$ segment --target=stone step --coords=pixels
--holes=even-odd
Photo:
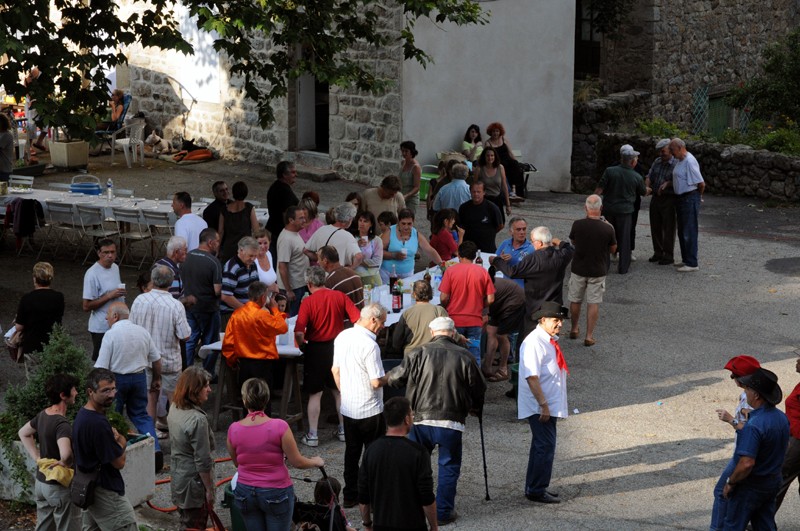
[[[331,169],[332,167],[332,159],[328,153],[324,153],[312,151],[294,151],[285,153],[286,160],[291,160],[298,166],[305,166],[318,168]]]
[[[324,182],[336,180],[341,178],[338,173],[331,169],[308,166],[297,164],[295,165],[298,175],[298,177],[311,180],[315,182]]]

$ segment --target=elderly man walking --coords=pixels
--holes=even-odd
[[[317,260],[317,251],[321,248],[328,245],[335,247],[339,255],[340,260],[343,265],[354,269],[360,265],[363,259],[363,255],[354,236],[347,231],[356,215],[356,208],[352,203],[346,202],[336,206],[334,210],[335,223],[318,228],[306,243],[305,252],[310,260]]]
[[[780,492],[782,481],[781,470],[789,440],[789,423],[786,415],[775,407],[782,399],[782,391],[777,382],[778,378],[774,373],[762,367],[749,375],[739,378],[739,383],[744,387],[748,404],[753,407],[746,424],[737,434],[734,458],[738,461],[723,490],[723,496],[728,499],[723,530],[728,531],[743,531],[749,522],[755,530],[775,530],[776,495]]]
[[[567,418],[568,412],[566,379],[568,372],[567,364],[557,340],[563,321],[567,316],[567,309],[554,302],[545,302],[533,316],[540,324],[526,338],[522,344],[519,374],[518,419],[527,419],[531,430],[532,437],[527,468],[524,493],[528,500],[547,504],[560,503],[559,495],[547,490],[550,484],[556,444],[556,424],[558,418]]]
[[[430,452],[438,445],[439,465],[437,495],[437,513],[438,525],[446,525],[456,520],[455,501],[457,484],[460,474],[462,458],[462,440],[467,414],[482,414],[486,384],[477,362],[470,352],[455,343],[456,326],[453,320],[447,317],[438,317],[429,324],[433,341],[413,350],[406,355],[400,365],[386,375],[386,384],[395,387],[407,386],[406,397],[410,400],[414,413],[415,423],[409,435],[410,439],[421,444]]]
[[[670,151],[677,161],[673,169],[672,185],[676,198],[676,205],[678,238],[681,252],[682,262],[674,264],[679,272],[693,272],[699,270],[698,259],[698,222],[699,210],[705,188],[705,183],[700,171],[699,163],[693,155],[687,151],[685,142],[679,138],[674,138],[669,145]]]
[[[385,434],[386,427],[383,415],[383,395],[381,377],[385,375],[376,336],[384,326],[387,310],[380,305],[374,303],[366,306],[361,310],[360,317],[352,328],[342,331],[334,341],[334,356],[332,368],[333,377],[341,394],[341,413],[344,421],[345,445],[344,473],[345,485],[343,490],[345,508],[357,506],[359,461],[362,453],[371,443]]]
[[[131,307],[130,321],[142,327],[150,333],[156,352],[161,356],[161,386],[159,390],[153,385],[155,377],[154,371],[147,370],[148,387],[150,391],[148,395],[148,413],[158,421],[156,427],[160,429],[166,426],[166,410],[159,416],[156,407],[160,394],[170,400],[177,384],[178,378],[183,368],[180,341],[188,339],[191,332],[183,305],[171,296],[167,290],[174,279],[171,270],[165,266],[157,266],[151,272],[152,290],[137,297]]]
[[[311,295],[302,300],[295,327],[295,340],[305,354],[303,387],[308,394],[308,410],[309,432],[300,439],[302,443],[311,447],[318,447],[319,441],[317,432],[322,394],[325,388],[330,389],[334,396],[339,417],[339,425],[336,434],[340,441],[345,441],[343,421],[340,411],[341,397],[331,372],[334,354],[334,340],[344,329],[345,318],[355,323],[361,315],[351,300],[343,293],[325,287],[326,273],[320,266],[313,266],[306,271],[306,282]]]
[[[660,139],[656,145],[658,157],[653,163],[645,179],[645,186],[652,190],[649,216],[654,253],[649,262],[656,262],[660,265],[668,265],[674,263],[674,249],[676,226],[675,196],[672,184],[673,170],[677,161],[672,155],[669,148],[670,139]]]
[[[570,311],[572,315],[572,324],[570,332],[570,339],[577,339],[579,335],[579,320],[582,303],[586,300],[587,310],[586,334],[584,341],[584,346],[592,346],[596,343],[593,334],[599,315],[599,306],[602,301],[609,264],[609,255],[616,253],[617,245],[614,227],[601,218],[602,200],[599,195],[591,195],[586,199],[584,207],[587,216],[573,223],[569,237],[575,248],[575,253],[572,262],[569,289]]]
[[[614,227],[618,246],[619,258],[618,270],[619,274],[627,274],[630,267],[632,252],[631,231],[634,208],[637,196],[647,194],[643,179],[634,169],[638,161],[639,152],[631,149],[621,150],[621,164],[608,167],[604,172],[594,194],[603,196],[604,203],[603,214]]]

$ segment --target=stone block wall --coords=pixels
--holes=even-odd
[[[622,124],[631,123],[636,119],[646,116],[650,97],[648,92],[640,90],[625,91],[575,105],[573,112],[573,139],[571,163],[572,187],[575,191],[593,190],[599,176],[597,172],[598,163],[597,155],[603,151],[597,149],[597,144],[606,134],[617,130]]]
[[[379,49],[355,46],[350,52],[352,57],[366,65],[376,76],[394,80],[382,94],[367,93],[351,88],[331,87],[329,96],[330,156],[305,157],[289,152],[293,147],[294,99],[290,96],[273,102],[276,120],[271,127],[263,130],[259,124],[256,104],[244,97],[241,80],[230,78],[224,56],[219,56],[218,72],[220,87],[219,103],[196,102],[169,73],[187,67],[182,55],[166,54],[151,48],[132,47],[126,50],[129,58],[130,87],[136,109],[144,112],[150,126],[163,129],[164,137],[171,140],[184,136],[218,151],[223,158],[263,163],[273,165],[284,158],[329,167],[345,178],[367,183],[377,183],[387,174],[397,173],[400,159],[399,146],[402,128],[402,72],[403,54],[401,46]],[[381,18],[387,30],[398,35],[404,19],[401,7],[385,7]],[[268,53],[270,44],[265,38],[255,44],[258,53]]]
[[[728,145],[716,143],[695,141],[687,141],[687,148],[698,160],[709,193],[724,195],[755,197],[760,199],[787,202],[800,202],[800,158],[762,150],[756,150],[746,145]],[[584,193],[588,193],[593,190],[604,168],[617,163],[619,146],[627,142],[641,153],[640,162],[646,171],[657,156],[654,146],[658,139],[633,135],[610,133],[602,136],[597,145],[597,167],[594,180],[583,180],[580,184],[574,183],[574,190]]]
[[[711,92],[723,92],[758,73],[765,47],[800,24],[799,4],[794,0],[746,0],[735,2],[720,0],[638,0],[618,41],[603,41],[601,74],[606,92],[639,88],[647,90],[652,94],[651,113],[686,127],[691,126],[693,92],[699,88],[708,86]]]

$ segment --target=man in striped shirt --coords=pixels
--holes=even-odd
[[[385,434],[386,426],[383,416],[383,395],[381,377],[385,375],[380,354],[380,349],[376,341],[376,336],[384,326],[387,314],[385,308],[378,304],[369,304],[361,310],[359,319],[352,328],[342,331],[334,341],[334,355],[332,373],[337,386],[341,394],[341,413],[343,418],[345,438],[344,489],[344,506],[348,508],[357,505],[358,495],[358,473],[361,454],[372,442]]]
[[[239,241],[237,255],[226,262],[223,267],[220,311],[221,315],[221,333],[225,330],[229,319],[233,311],[242,306],[248,302],[248,289],[250,284],[259,280],[257,268],[255,263],[259,250],[259,245],[253,237],[244,237]]]
[[[357,308],[362,309],[364,300],[363,285],[360,276],[351,268],[342,266],[339,261],[339,254],[336,248],[332,246],[324,246],[317,251],[319,265],[324,269],[327,274],[325,286],[331,289],[344,293],[355,304]]]

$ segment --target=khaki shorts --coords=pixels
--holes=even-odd
[[[569,298],[570,302],[577,303],[582,303],[585,299],[588,304],[597,304],[602,303],[606,277],[584,277],[572,273],[568,284]]]
[[[178,379],[181,373],[180,371],[178,372],[170,373],[166,373],[162,372],[161,376],[162,380],[162,384],[161,388],[163,392],[166,392],[170,394],[173,393],[176,387]],[[151,367],[146,369],[147,383],[147,388],[149,391],[152,381],[152,371]]]

